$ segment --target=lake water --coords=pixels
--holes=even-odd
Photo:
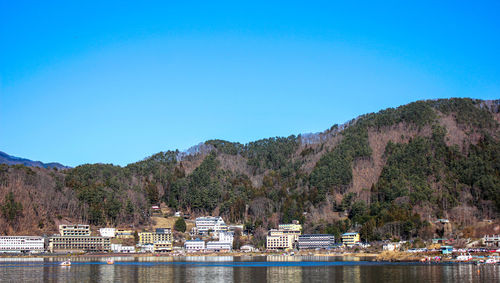
[[[434,282],[500,282],[500,265],[445,264],[381,263],[362,258],[278,256],[246,257],[114,257],[115,264],[111,265],[106,264],[106,258],[85,257],[73,259],[70,268],[57,265],[65,258],[0,258],[0,282],[194,282],[198,283],[207,282],[319,282]]]

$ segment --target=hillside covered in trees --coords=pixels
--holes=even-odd
[[[497,219],[500,211],[500,177],[499,100],[489,101],[466,99],[441,99],[416,102],[364,115],[342,125],[335,125],[322,133],[264,139],[244,144],[220,140],[209,140],[185,152],[173,151],[161,152],[125,167],[108,164],[87,164],[64,170],[27,167],[20,165],[0,165],[0,231],[9,234],[40,234],[53,232],[61,221],[83,222],[99,226],[107,225],[139,228],[150,224],[151,206],[159,204],[195,215],[210,214],[223,216],[227,221],[245,224],[261,241],[264,232],[280,223],[297,219],[304,223],[305,231],[337,234],[350,230],[360,231],[364,240],[374,240],[389,237],[406,239],[413,238],[429,238],[439,233],[431,223],[438,218],[448,218],[467,231],[467,227],[484,218]]]

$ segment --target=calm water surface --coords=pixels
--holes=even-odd
[[[106,264],[106,258],[83,258],[73,259],[71,267],[62,267],[58,265],[65,258],[0,258],[0,282],[194,282],[198,283],[205,282],[332,282],[492,282],[500,282],[500,265],[444,264],[429,265],[425,264],[378,263],[361,258],[308,257],[265,256],[261,257],[114,257],[115,265]]]

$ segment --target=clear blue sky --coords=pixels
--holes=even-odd
[[[0,1],[0,150],[10,154],[46,162],[57,161],[70,166],[99,162],[125,165],[160,151],[185,149],[200,142],[215,138],[244,142],[268,137],[322,131],[337,123],[342,123],[361,114],[422,99],[454,97],[500,99],[500,1],[454,1],[382,1],[378,3],[358,2],[354,5],[338,3],[305,1],[301,3],[288,1],[272,4],[267,1],[192,2],[188,5],[166,4],[162,1],[143,4],[107,1]]]

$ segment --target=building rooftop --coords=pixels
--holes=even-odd
[[[299,237],[304,236],[335,236],[332,234],[301,234],[303,235],[299,235]]]

